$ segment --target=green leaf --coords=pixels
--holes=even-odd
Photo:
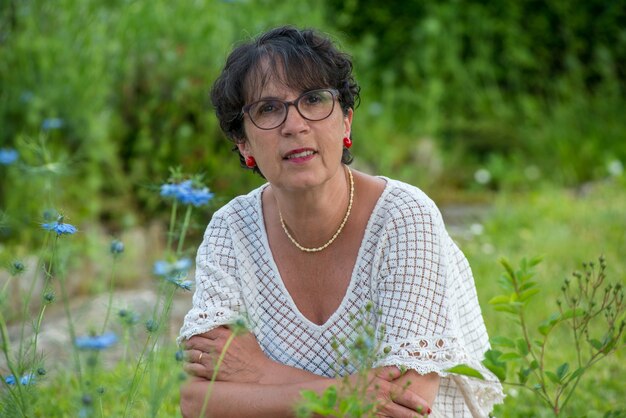
[[[575,309],[571,309],[564,311],[561,317],[562,320],[570,319],[574,317],[581,317],[585,315],[587,311],[582,308],[577,308]]]
[[[587,368],[581,367],[574,371],[570,377],[573,379],[578,377],[579,376],[583,374],[586,369]]]
[[[519,310],[516,308],[510,305],[506,305],[502,304],[503,305],[498,305],[494,307],[494,310],[498,311],[505,312],[513,314],[518,314]]]
[[[522,292],[520,295],[520,300],[525,301],[526,301],[536,294],[540,293],[540,289],[538,288],[532,288]]]
[[[569,370],[569,364],[566,362],[559,366],[556,371],[556,374],[558,377],[561,382]]]
[[[527,343],[524,339],[520,338],[521,339],[517,339],[516,344],[518,352],[520,353],[522,357],[525,357],[529,352],[528,344]]]
[[[518,373],[518,375],[519,383],[523,385],[528,381],[528,376],[530,375],[531,371],[531,369],[529,368],[522,368]]]
[[[536,266],[542,262],[543,258],[543,256],[536,256],[532,258],[531,258],[528,263],[531,268]]]
[[[560,381],[559,377],[554,373],[550,371],[546,371],[545,373],[551,381],[558,384]]]
[[[535,360],[533,360],[529,365],[530,369],[533,370],[538,369],[539,367],[539,363]]]
[[[493,305],[498,304],[505,304],[509,303],[510,299],[510,296],[506,295],[498,295],[489,300],[489,302],[488,303]]]
[[[515,348],[515,343],[510,339],[506,337],[500,336],[495,336],[497,337],[492,337],[490,340],[491,344],[495,346],[501,346],[511,348]]]
[[[601,350],[603,346],[603,343],[596,339],[592,339],[588,342],[597,350]]]
[[[500,264],[504,267],[508,274],[511,278],[515,277],[515,275],[514,270],[509,261],[505,258],[500,258],[499,260]]]
[[[472,377],[484,380],[484,376],[477,370],[465,364],[460,364],[446,370],[447,372]]]
[[[519,291],[523,291],[529,289],[529,288],[537,286],[537,282],[533,281],[527,281],[519,287]]]
[[[333,408],[335,405],[337,398],[337,390],[335,386],[334,385],[329,387],[324,391],[322,400],[323,404],[326,408]]]
[[[507,361],[521,359],[522,357],[521,355],[515,352],[509,352],[500,356],[499,359],[501,361]]]
[[[506,369],[507,365],[505,362],[499,361],[499,357],[503,354],[499,351],[490,349],[485,352],[485,358],[482,362],[488,370],[495,374],[498,379],[502,382],[506,379]]]
[[[538,330],[540,334],[544,336],[548,335],[548,334],[552,328],[553,327],[549,324],[543,323],[539,325]]]

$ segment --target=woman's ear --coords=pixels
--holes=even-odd
[[[248,148],[248,144],[247,141],[242,141],[244,142],[237,142],[237,144],[236,145],[240,153],[242,154],[244,158],[248,157],[248,152],[249,152]]]
[[[347,112],[345,113],[344,118],[344,137],[348,137],[349,139],[351,132],[351,128],[353,113],[353,109],[349,108]]]

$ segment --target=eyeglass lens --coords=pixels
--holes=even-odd
[[[289,105],[292,103],[303,118],[313,121],[318,121],[327,118],[332,112],[334,108],[334,98],[333,93],[329,90],[316,90],[305,93],[292,102],[284,101],[273,99],[260,100],[250,105],[247,112],[253,123],[258,127],[262,129],[272,129],[282,124],[286,119]]]

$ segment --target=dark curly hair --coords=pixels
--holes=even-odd
[[[255,99],[252,95],[261,90],[270,79],[278,80],[286,86],[296,91],[305,91],[322,88],[333,88],[339,92],[338,98],[344,114],[358,105],[360,88],[352,75],[352,63],[350,57],[336,48],[331,40],[314,30],[309,29],[301,30],[288,25],[270,30],[249,41],[241,44],[234,49],[228,57],[224,68],[212,87],[211,98],[221,128],[229,139],[237,144],[245,142],[246,138],[244,130],[242,106]],[[353,158],[348,149],[344,147],[342,158],[343,163],[350,164]],[[246,168],[243,156],[239,153],[241,165]],[[256,166],[254,171],[262,175]],[[239,151],[235,146],[234,151]]]

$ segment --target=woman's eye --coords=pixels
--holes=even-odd
[[[305,104],[310,105],[312,105],[320,103],[324,100],[323,99],[320,94],[314,93],[307,95],[303,97]]]
[[[272,113],[278,111],[279,107],[276,102],[263,102],[258,105],[256,113],[260,115],[262,115]]]

